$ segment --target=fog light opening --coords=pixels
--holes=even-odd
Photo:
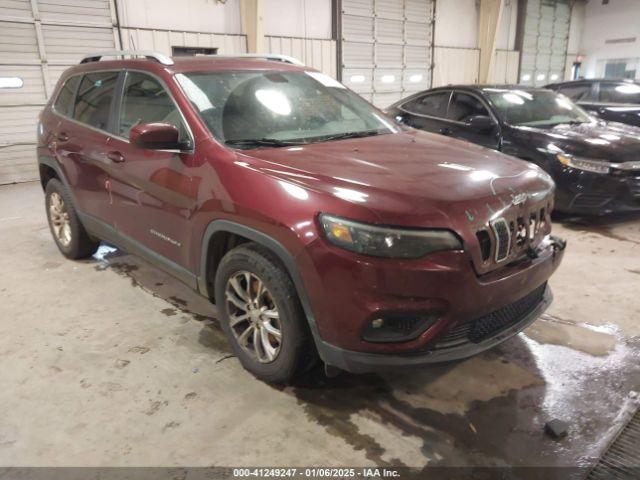
[[[379,343],[408,342],[418,337],[437,322],[441,315],[438,311],[428,311],[426,312],[392,312],[377,316],[369,322],[363,334],[363,340],[370,342]]]

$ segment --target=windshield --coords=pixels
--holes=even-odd
[[[537,91],[494,89],[484,89],[484,93],[488,96],[498,113],[506,123],[519,126],[553,126],[561,124],[568,124],[587,123],[593,121],[590,116],[568,98],[563,95],[554,92],[541,90]]]
[[[297,72],[232,71],[226,72],[201,72],[176,75],[177,80],[215,138],[234,148],[275,147],[375,135],[394,132],[399,129],[367,102],[330,77],[317,72]]]

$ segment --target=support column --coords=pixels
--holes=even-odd
[[[247,37],[247,53],[265,53],[264,48],[265,43],[263,21],[263,12],[264,4],[263,0],[240,0],[240,10],[242,31]]]
[[[504,4],[504,0],[480,0],[480,19],[478,33],[478,43],[480,50],[479,84],[488,83],[490,76],[492,72],[495,55],[498,27],[502,15]]]

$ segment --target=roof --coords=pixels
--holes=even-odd
[[[579,78],[577,79],[569,80],[561,82],[556,82],[548,85],[554,85],[552,86],[560,85],[578,83],[585,83],[608,82],[616,82],[631,83],[640,84],[640,81],[631,79],[617,78]]]
[[[510,84],[483,84],[479,85],[475,84],[457,84],[455,85],[448,85],[442,86],[427,90],[425,91],[447,90],[456,89],[463,90],[480,91],[488,89],[518,90],[530,91],[539,90],[545,90],[545,87],[537,87],[524,85]]]

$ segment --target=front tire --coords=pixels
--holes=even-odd
[[[235,248],[227,253],[220,262],[215,279],[215,296],[222,327],[237,357],[246,369],[262,380],[274,383],[288,383],[303,366],[312,348],[309,344],[305,317],[295,288],[289,276],[273,253],[257,244],[249,243]]]
[[[88,257],[95,253],[99,243],[88,235],[81,222],[74,207],[68,192],[62,183],[56,179],[50,179],[46,185],[45,192],[46,213],[51,233],[57,246],[62,254],[69,259],[79,259]]]

